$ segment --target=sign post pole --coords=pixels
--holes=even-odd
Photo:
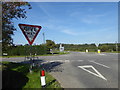
[[[33,65],[32,56],[32,45],[30,45],[30,64],[31,68],[30,66],[30,72],[32,72]]]
[[[42,27],[41,26],[33,25],[23,24],[19,24],[19,26],[23,33],[28,42],[29,42],[30,46],[30,65],[31,63],[30,68],[30,72],[31,72],[34,65],[34,61],[32,55],[32,44],[34,41],[39,32]]]

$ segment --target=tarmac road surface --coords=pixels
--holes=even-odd
[[[76,52],[70,52],[70,54],[50,56],[40,56],[39,59],[45,61],[41,63],[45,69],[46,70],[48,70],[52,76],[54,76],[60,83],[63,88],[118,88],[118,54],[116,53],[99,53],[101,54],[96,53],[92,53]],[[2,59],[3,61],[18,62],[24,61],[24,57],[17,57],[15,58],[4,58]],[[37,63],[39,63],[38,61]]]

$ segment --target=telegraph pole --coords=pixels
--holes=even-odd
[[[45,44],[45,34],[43,32],[43,44]]]
[[[43,31],[43,42],[44,50],[44,54],[46,54],[46,50],[45,41],[45,35]]]
[[[116,42],[116,51],[118,51],[117,40]]]

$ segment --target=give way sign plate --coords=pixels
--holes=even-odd
[[[19,26],[23,33],[30,45],[32,45],[32,44],[34,41],[39,32],[42,27],[41,26],[33,25],[23,24],[19,24]]]

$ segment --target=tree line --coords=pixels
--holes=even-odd
[[[120,43],[115,44],[117,43],[107,43],[99,44],[97,48],[96,44],[92,43],[94,44],[62,44],[63,47],[64,45],[65,50],[68,51],[85,51],[87,49],[91,52],[95,52],[99,49],[103,52],[107,52],[120,51],[120,47],[119,49],[120,45]],[[57,44],[57,49],[60,45],[61,44]]]
[[[8,45],[7,47],[2,49],[2,53],[6,53],[10,56],[27,56],[31,54],[32,55],[38,55],[51,54],[50,51],[50,49],[55,49],[56,47],[56,45],[54,41],[50,40],[46,40],[46,44],[34,45],[28,45],[30,44],[22,45],[17,45],[11,44],[13,45]]]
[[[14,46],[15,45],[11,46],[8,46],[8,47],[7,51],[3,51],[3,53],[6,53],[10,56],[29,56],[30,54],[33,55],[39,55],[48,54],[49,52],[48,47],[47,49],[46,45],[32,45],[34,46],[26,45],[20,45]]]
[[[59,51],[60,44],[55,44],[55,42],[51,40],[46,40],[46,43],[44,44],[36,45],[32,45],[32,46],[27,44],[25,45],[16,45],[8,46],[7,49],[3,50],[3,53],[8,53],[9,56],[16,56],[14,55],[21,56],[26,56],[30,55],[30,53],[33,55],[39,55],[50,54],[51,49],[54,51],[55,50]],[[98,47],[94,44],[62,44],[63,48],[64,46],[65,51],[78,51],[85,52],[86,48],[87,50],[88,48],[89,52],[97,52],[98,48],[99,50],[100,48],[101,52],[109,52],[120,51],[120,43],[106,43],[102,44],[99,44]]]

